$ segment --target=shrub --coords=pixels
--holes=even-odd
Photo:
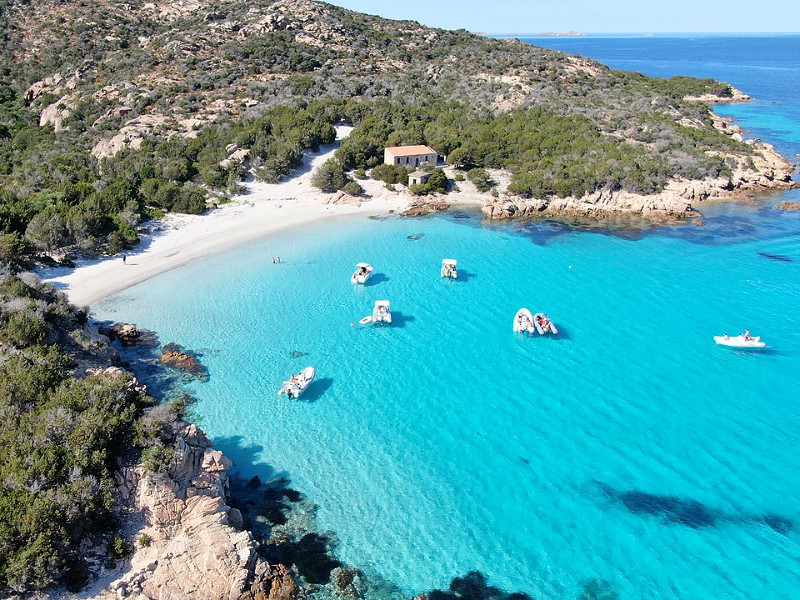
[[[467,172],[467,177],[476,187],[481,192],[488,192],[495,183],[491,178],[488,172],[482,168],[474,168]]]
[[[395,165],[391,165],[383,163],[374,167],[371,172],[370,175],[373,179],[382,181],[388,184],[392,184],[401,183],[405,184],[408,180],[408,171],[405,166]]]
[[[115,559],[123,559],[130,555],[133,550],[133,545],[129,542],[119,535],[114,535],[108,543],[107,549],[108,553]]]
[[[331,158],[324,163],[313,173],[311,181],[312,185],[325,192],[330,193],[340,190],[346,185],[347,179],[344,168],[341,162],[335,158]]]
[[[342,187],[342,191],[346,193],[351,195],[356,196],[360,195],[364,193],[364,188],[360,184],[355,181],[350,181]]]
[[[431,173],[428,179],[427,186],[430,193],[447,193],[448,180],[444,171],[440,168],[435,168]]]
[[[13,345],[19,348],[25,348],[37,345],[43,343],[47,336],[47,328],[42,322],[33,315],[26,311],[18,311],[11,313],[5,326],[0,331],[0,340]]]
[[[173,450],[164,446],[157,445],[145,449],[142,454],[142,460],[143,464],[147,470],[155,473],[163,471],[169,464],[173,456]]]

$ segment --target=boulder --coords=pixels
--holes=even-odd
[[[136,344],[140,337],[140,333],[136,326],[132,324],[118,323],[108,327],[101,326],[97,329],[99,333],[108,337],[111,341],[118,340],[124,346],[132,346]]]
[[[200,363],[196,357],[183,351],[179,345],[172,343],[166,345],[162,350],[161,363],[172,368],[183,371],[201,380],[207,380],[208,374],[206,367]]]

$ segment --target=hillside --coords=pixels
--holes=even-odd
[[[663,80],[612,70],[592,60],[531,46],[514,39],[492,39],[461,31],[434,30],[412,21],[391,21],[308,0],[110,2],[103,0],[63,3],[50,0],[3,0],[0,4],[2,70],[0,84],[0,223],[3,233],[26,237],[39,252],[117,252],[136,243],[138,222],[166,211],[200,212],[238,189],[243,174],[277,182],[299,166],[303,151],[333,140],[333,124],[345,119],[357,126],[337,168],[369,168],[378,163],[385,144],[425,143],[466,170],[477,167],[502,168],[514,174],[508,192],[522,198],[565,197],[620,190],[638,194],[658,193],[675,177],[697,180],[723,177],[749,164],[754,148],[714,128],[707,105],[687,98],[735,99],[736,90],[721,82],[680,77]]]

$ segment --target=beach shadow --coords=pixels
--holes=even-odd
[[[386,275],[382,273],[374,273],[364,284],[365,287],[370,287],[378,285],[382,283],[390,281],[390,278]]]
[[[334,380],[331,378],[320,378],[314,380],[309,386],[305,392],[300,396],[299,400],[311,403],[319,400],[332,385]]]
[[[403,328],[410,322],[414,321],[415,317],[410,315],[406,315],[398,311],[392,310],[392,320],[391,327]]]

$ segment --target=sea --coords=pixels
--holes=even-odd
[[[196,398],[190,412],[245,477],[287,481],[317,505],[316,527],[331,534],[339,560],[387,583],[385,597],[397,598],[449,587],[454,578],[479,571],[469,598],[498,597],[496,588],[540,599],[799,599],[800,591],[800,213],[775,208],[782,201],[800,201],[796,189],[750,202],[701,207],[704,225],[646,226],[637,223],[487,222],[475,211],[459,210],[418,218],[349,218],[282,233],[204,258],[137,285],[93,306],[94,318],[132,322],[196,353],[209,372],[208,381],[183,381],[180,389]],[[751,102],[714,109],[794,160],[800,150],[800,36],[745,35],[606,36],[524,39],[653,76],[691,75],[725,80],[753,97]],[[512,333],[512,319],[520,306],[547,313],[560,330],[555,338]],[[284,379],[311,364],[318,378],[299,400],[276,395]],[[712,336],[747,330],[768,344],[761,352],[716,346]],[[392,326],[360,325],[377,300],[391,301]],[[349,283],[355,263],[371,262],[376,272],[365,287]],[[458,259],[458,280],[439,277],[443,258]]]

